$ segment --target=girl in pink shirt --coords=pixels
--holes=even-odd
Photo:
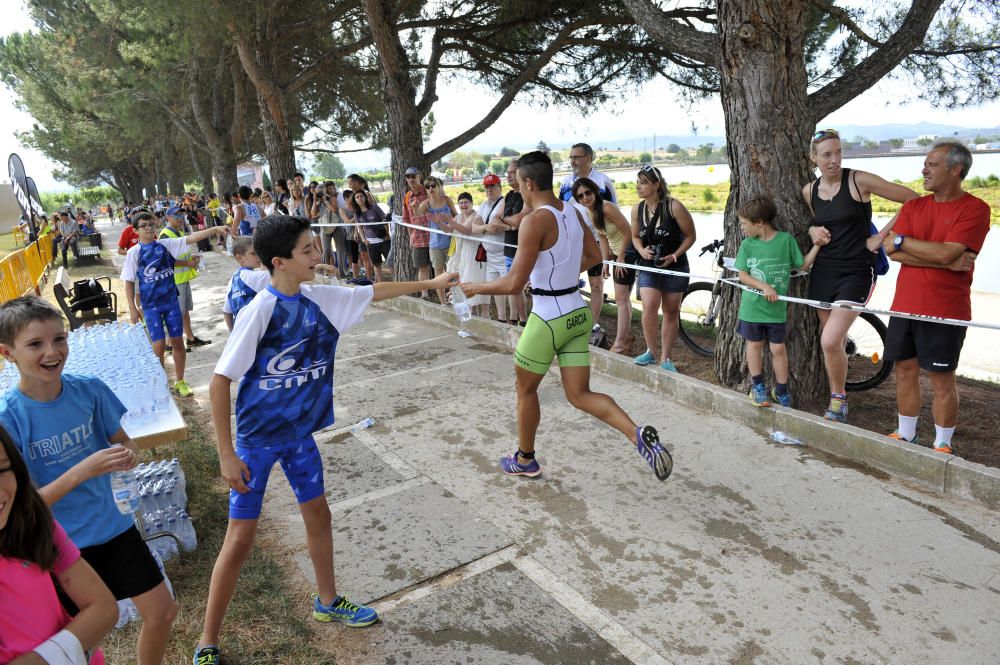
[[[6,430],[0,428],[0,572],[0,662],[14,665],[104,665],[103,654],[94,648],[114,625],[118,614],[114,597],[91,567],[80,556],[79,550],[69,539],[31,483],[27,468]],[[66,594],[81,610],[72,619],[59,602],[52,580],[53,574]]]

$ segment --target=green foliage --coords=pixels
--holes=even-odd
[[[647,152],[642,152],[639,156],[639,162],[645,164],[649,164],[653,162],[653,157],[651,153]]]
[[[347,174],[346,169],[341,159],[337,155],[325,153],[318,153],[314,160],[311,176],[324,179],[339,180],[344,178]]]
[[[917,144],[922,147],[927,147],[933,144],[934,140],[930,138],[926,137],[922,137],[917,140]]]
[[[705,203],[713,203],[716,199],[715,195],[710,187],[705,187],[702,192],[702,198]]]
[[[520,152],[511,148],[505,146],[500,150],[499,155],[503,157],[516,157],[520,155]]]
[[[122,196],[118,191],[108,185],[78,189],[68,192],[40,192],[42,206],[50,214],[67,205],[71,205],[88,208],[97,205],[115,204],[119,206],[122,202]]]
[[[487,162],[483,160],[480,160],[475,163],[475,167],[476,171],[480,174],[485,172],[489,166]]]
[[[490,164],[490,170],[494,173],[500,175],[506,173],[507,166],[509,165],[509,160],[493,160]]]
[[[897,149],[904,147],[905,142],[902,138],[894,138],[889,140],[889,143],[892,148]]]
[[[681,147],[676,143],[672,143],[667,146],[666,151],[670,154],[675,154],[681,151]]]

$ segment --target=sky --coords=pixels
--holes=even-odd
[[[541,140],[552,146],[613,137],[641,138],[656,135],[688,135],[694,130],[701,135],[724,135],[723,112],[718,100],[707,101],[689,109],[678,101],[676,91],[662,79],[649,83],[639,91],[630,88],[616,91],[610,102],[599,108],[589,109],[585,115],[559,107],[540,108],[528,103],[515,103],[487,131],[462,149],[497,150],[505,145],[517,149],[533,147]],[[908,88],[897,83],[883,82],[822,121],[824,126],[850,125],[872,125],[901,122],[938,122],[969,127],[991,127],[1000,124],[1000,100],[988,105],[957,110],[934,109],[922,101],[909,102]],[[429,149],[472,125],[488,111],[499,94],[458,80],[439,87],[439,100],[434,109],[436,128],[425,148]],[[41,154],[20,145],[15,136],[15,131],[29,129],[32,123],[31,116],[16,109],[11,94],[0,94],[0,154],[18,153],[24,162],[27,174],[34,178],[41,191],[69,189],[67,185],[55,180],[51,172],[57,167]],[[341,155],[349,171],[384,167],[388,162],[387,151],[370,152]],[[6,11],[1,35],[28,30],[33,26],[22,11]],[[23,4],[18,0],[4,0],[4,4]],[[346,144],[341,148],[364,147]]]

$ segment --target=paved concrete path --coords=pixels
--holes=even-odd
[[[602,664],[607,663],[943,663],[1000,663],[1000,514],[953,498],[944,498],[801,448],[779,446],[721,414],[695,412],[621,381],[594,375],[592,385],[614,396],[633,417],[656,424],[676,457],[675,475],[661,484],[628,443],[613,430],[568,406],[554,371],[540,389],[543,417],[538,446],[544,475],[534,480],[503,477],[496,460],[516,447],[512,362],[509,353],[409,316],[373,308],[366,320],[343,337],[337,353],[335,391],[337,426],[318,436],[334,518],[338,585],[352,597],[379,607],[383,622],[361,632],[324,626],[338,663]],[[190,354],[188,380],[207,409],[207,385],[226,334],[220,308],[233,260],[214,253],[195,284],[195,331],[217,341]],[[311,578],[300,517],[286,481],[276,471],[269,488],[264,522],[279,534],[305,580]],[[376,426],[353,435],[346,427],[370,415]]]

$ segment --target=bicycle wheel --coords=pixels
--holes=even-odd
[[[683,342],[696,354],[707,357],[714,357],[718,333],[718,300],[713,291],[714,284],[706,282],[697,282],[689,285],[681,302],[679,334]]]
[[[871,389],[881,384],[889,375],[892,370],[893,362],[884,360],[886,325],[874,314],[863,311],[848,331],[846,346],[848,361],[848,369],[846,387],[847,391],[859,391]]]

